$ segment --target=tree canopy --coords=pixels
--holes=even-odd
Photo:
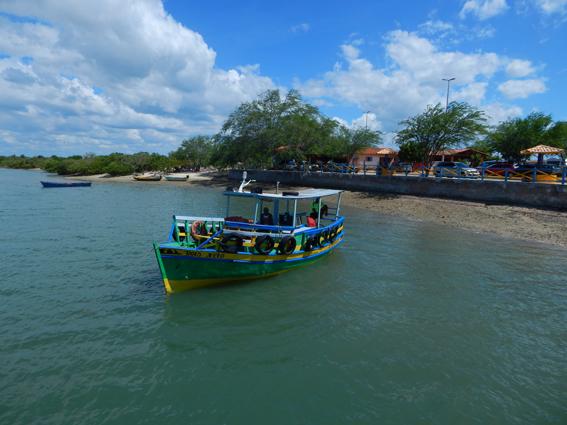
[[[472,142],[480,135],[486,132],[486,118],[483,112],[465,103],[452,102],[447,110],[440,104],[430,106],[422,113],[404,120],[400,124],[405,127],[397,133],[396,142],[400,147],[400,156],[404,155],[409,160],[422,162],[428,166],[431,164],[432,158],[437,152],[465,143]]]
[[[291,159],[303,160],[315,157],[323,158],[349,160],[353,153],[362,147],[370,146],[380,141],[380,132],[363,129],[349,129],[338,122],[321,114],[316,107],[304,102],[297,91],[291,90],[283,97],[278,90],[271,90],[264,93],[256,100],[241,104],[228,118],[224,124],[220,133],[215,137],[216,143],[212,160],[215,165],[223,167],[241,163],[248,166],[270,166],[274,163]]]
[[[171,153],[170,157],[177,162],[178,165],[184,168],[192,168],[198,171],[201,167],[209,165],[214,148],[213,143],[213,138],[209,136],[195,136],[188,139],[184,140],[179,148]]]
[[[507,160],[516,162],[521,161],[523,157],[520,152],[525,149],[530,148],[539,144],[544,144],[557,147],[567,148],[567,122],[558,122],[554,123],[551,116],[538,112],[534,112],[523,118],[517,118],[508,120],[500,124],[487,136],[487,140],[492,149],[498,152]]]

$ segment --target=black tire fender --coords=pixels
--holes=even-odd
[[[303,246],[304,251],[312,251],[315,246],[317,246],[317,240],[318,236],[310,236],[312,237],[308,237]]]
[[[293,253],[294,252],[297,245],[297,242],[295,238],[291,236],[284,236],[280,241],[278,247],[278,253],[282,254],[283,255],[289,255]]]
[[[256,241],[254,247],[256,251],[260,254],[264,255],[268,255],[272,250],[274,247],[275,243],[272,237],[268,235],[261,235],[256,238]]]
[[[219,245],[223,252],[232,253],[237,253],[243,245],[243,239],[240,235],[233,233],[229,234],[226,234],[222,239]]]
[[[329,231],[329,237],[328,239],[331,243],[334,242],[338,234],[338,229],[336,226]]]

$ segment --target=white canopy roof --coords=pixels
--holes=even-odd
[[[340,194],[343,190],[327,189],[308,189],[300,191],[293,191],[295,193],[299,193],[296,195],[288,195],[284,196],[282,192],[288,193],[292,191],[283,191],[279,193],[262,193],[262,194],[247,192],[232,192],[228,191],[223,194],[228,196],[247,197],[266,199],[311,199],[331,196]]]

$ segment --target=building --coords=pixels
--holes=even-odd
[[[362,170],[365,166],[368,169],[375,169],[378,167],[389,167],[395,160],[397,158],[398,152],[393,149],[386,147],[370,147],[361,149],[355,153],[350,162],[357,168]]]
[[[465,162],[472,163],[484,161],[488,155],[484,152],[471,148],[463,148],[461,149],[449,149],[440,151],[433,157],[432,161],[442,161]]]

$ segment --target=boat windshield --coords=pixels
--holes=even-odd
[[[269,226],[289,228],[294,228],[306,226],[313,227],[319,227],[324,226],[339,218],[341,191],[324,189],[310,189],[305,191],[297,192],[263,193],[239,192],[224,192],[227,197],[226,221],[238,221],[245,219],[248,223],[263,226]]]

